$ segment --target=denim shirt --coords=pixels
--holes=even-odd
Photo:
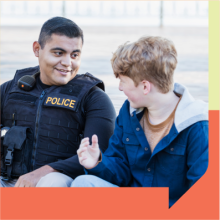
[[[139,122],[144,113],[143,109],[141,112],[135,111],[132,112],[128,101],[125,101],[116,120],[114,134],[110,139],[108,148],[104,154],[102,154],[102,160],[94,169],[85,170],[87,174],[92,174],[98,176],[103,179],[119,186],[144,187],[169,187],[169,206],[173,205],[206,171],[208,166],[208,120],[202,119],[189,125],[182,130],[177,130],[178,126],[174,123],[168,135],[167,135],[159,141],[152,154],[144,132]],[[182,120],[180,120],[182,126]]]

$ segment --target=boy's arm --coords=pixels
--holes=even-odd
[[[119,124],[119,117],[117,117],[115,125],[114,135],[110,138],[108,148],[102,156],[102,160],[96,166],[96,164],[98,160],[98,156],[94,162],[95,167],[90,169],[85,169],[86,174],[92,174],[97,176],[107,181],[117,185],[120,186],[128,186],[129,183],[131,179],[131,174],[129,165],[124,145],[122,141],[122,128]],[[84,157],[85,161],[87,157],[87,156]],[[79,156],[79,158],[81,164],[81,160]],[[82,158],[83,159],[83,155]]]
[[[194,125],[189,135],[187,150],[187,163],[188,167],[187,178],[189,181],[189,187],[190,187],[199,179],[203,176],[207,169],[208,165],[208,122],[199,122]]]

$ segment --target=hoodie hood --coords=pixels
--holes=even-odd
[[[175,114],[174,123],[176,128],[178,132],[180,132],[186,128],[197,122],[201,121],[208,120],[208,103],[205,102],[200,100],[195,100],[191,95],[186,87],[178,83],[174,83],[174,92],[179,94],[183,96],[182,97],[177,107]],[[131,107],[130,108],[130,114],[132,114],[132,112],[136,111],[136,115],[144,110],[144,108],[135,109]]]
[[[186,128],[197,122],[201,121],[208,120],[208,103],[205,102],[200,100],[195,100],[191,95],[186,87],[180,84],[176,83],[174,85],[174,92],[175,92],[182,95],[182,98],[178,105],[176,110],[175,115],[174,123],[178,132],[180,132]]]

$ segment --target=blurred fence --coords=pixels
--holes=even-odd
[[[208,26],[208,1],[1,1],[1,25],[41,25],[43,20],[55,16],[64,16],[72,19],[81,25],[122,25],[126,26],[131,25],[170,26],[175,25],[182,26],[180,25],[189,26]]]

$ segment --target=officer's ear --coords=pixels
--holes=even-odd
[[[37,42],[39,41],[35,41],[33,44],[33,51],[36,57],[39,57],[39,51],[41,47],[39,43]]]

